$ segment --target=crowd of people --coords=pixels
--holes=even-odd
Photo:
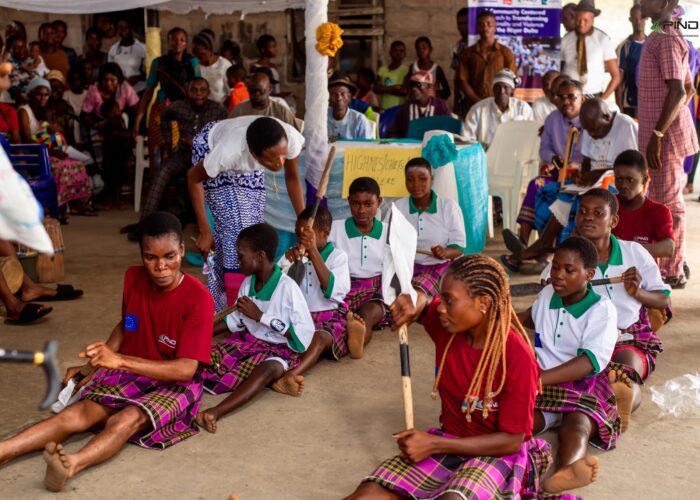
[[[398,108],[388,135],[405,138],[411,121],[427,116],[461,116],[465,136],[490,148],[498,125],[511,120],[541,121],[540,175],[531,181],[518,218],[519,232],[503,231],[509,253],[496,260],[477,254],[466,255],[465,220],[458,203],[435,193],[433,164],[421,156],[407,161],[403,172],[408,195],[394,205],[418,233],[412,283],[416,299],[404,294],[385,304],[381,287],[391,221],[381,219],[382,186],[372,177],[358,177],[348,187],[349,218],[337,221],[323,204],[314,211],[304,194],[298,164],[304,143],[302,122],[285,102],[275,64],[276,42],[269,34],[258,39],[260,55],[248,78],[240,61],[216,54],[214,34],[206,30],[194,36],[190,55],[187,33],[177,27],[168,33],[169,53],[153,61],[148,75],[134,59],[142,56],[128,21],[117,22],[116,36],[89,87],[82,82],[98,55],[100,38],[110,35],[104,25],[86,34],[93,53],[79,57],[62,44],[60,24],[41,26],[39,53],[20,57],[23,72],[49,70],[24,82],[13,79],[11,93],[19,107],[19,136],[9,140],[49,144],[61,205],[70,203],[88,215],[96,183],[87,161],[72,158],[67,146],[89,145],[90,158],[101,166],[104,204],[118,204],[127,155],[150,102],[155,99],[147,124],[149,146],[163,152],[163,161],[152,182],[139,223],[124,229],[139,244],[143,264],[126,270],[121,319],[105,342],[91,343],[81,354],[89,363],[68,369],[65,383],[80,374],[78,402],[0,444],[0,465],[32,451],[44,450],[46,488],[60,492],[72,476],[115,455],[128,441],[146,448],[165,448],[205,430],[214,434],[227,416],[268,388],[292,396],[302,396],[307,372],[323,358],[361,360],[376,330],[420,323],[435,344],[434,398],[441,398],[441,427],[427,430],[407,429],[394,435],[400,452],[373,471],[348,498],[507,497],[564,493],[594,482],[601,466],[587,446],[612,451],[641,403],[641,385],[653,372],[664,348],[658,333],[671,318],[671,290],[684,288],[690,273],[685,258],[684,162],[699,152],[689,104],[694,94],[688,45],[675,27],[643,37],[645,18],[657,23],[678,18],[677,0],[643,0],[629,12],[634,34],[615,52],[607,36],[592,25],[599,12],[591,0],[564,7],[561,70],[542,68],[543,97],[531,105],[513,96],[519,80],[513,52],[496,40],[496,15],[486,10],[477,17],[478,43],[466,45],[466,9],[456,14],[462,40],[455,46],[453,89],[443,69],[431,60],[432,44],[426,36],[415,39],[416,61],[405,67],[406,45],[396,40],[389,49],[390,63],[377,72],[361,71],[355,80],[337,72],[329,75],[328,140],[373,138],[374,113]],[[178,176],[184,176],[199,232],[196,244],[206,260],[207,287],[181,269],[186,249],[180,220],[160,207],[165,189]],[[277,231],[264,219],[266,171],[282,172],[296,219],[297,244],[281,250]],[[512,303],[507,272],[541,275],[542,288],[530,308],[516,313]],[[47,293],[29,279],[8,309],[12,321],[21,316],[17,303]],[[62,448],[62,441],[99,425],[105,428],[74,454]],[[558,429],[557,459],[539,433]],[[210,408],[200,406],[204,391],[228,395]],[[22,36],[15,22],[11,58]],[[78,114],[59,112],[71,108],[84,92]],[[566,148],[573,131],[581,136],[569,153]],[[75,128],[61,121],[65,115],[78,119]],[[558,173],[567,164],[572,169],[568,178]],[[618,106],[605,102],[616,94]],[[454,107],[446,102],[454,90]]]

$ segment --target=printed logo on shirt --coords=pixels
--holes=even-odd
[[[271,328],[275,331],[279,333],[283,333],[286,329],[286,324],[282,321],[278,319],[273,319],[270,324]]]
[[[165,334],[161,334],[158,339],[159,342],[162,343],[171,348],[175,348],[177,344],[177,340],[171,339],[167,336]]]
[[[124,330],[127,331],[134,331],[134,332],[138,330],[138,318],[136,315],[130,314],[126,314],[124,321]]]
[[[543,347],[541,339],[541,334],[536,332],[535,334],[535,338],[534,345],[536,348],[541,348]]]

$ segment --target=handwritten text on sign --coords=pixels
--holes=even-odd
[[[371,177],[379,183],[382,197],[396,198],[409,196],[405,186],[405,180],[404,171],[406,163],[412,158],[419,157],[421,153],[421,148],[350,148],[345,150],[344,161],[344,173],[342,194],[343,198],[347,198],[350,184],[358,177]]]

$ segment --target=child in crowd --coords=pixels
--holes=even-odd
[[[593,189],[582,195],[576,218],[577,233],[595,244],[599,257],[599,263],[595,271],[595,279],[623,277],[624,283],[594,286],[596,293],[609,297],[617,311],[617,326],[620,332],[609,369],[609,375],[617,400],[618,409],[622,420],[622,432],[628,428],[631,413],[641,403],[641,391],[639,386],[654,370],[657,355],[663,351],[662,343],[650,325],[648,308],[664,310],[670,306],[670,287],[663,283],[658,266],[651,255],[639,243],[617,239],[611,232],[619,222],[617,198],[605,189]]]
[[[357,74],[356,80],[357,92],[354,97],[363,101],[373,108],[375,110],[379,110],[380,106],[379,100],[376,94],[371,90],[376,78],[374,73],[371,68],[361,68]]]
[[[434,89],[430,96],[436,96],[443,100],[447,101],[451,94],[449,83],[442,68],[430,58],[433,49],[431,40],[428,37],[422,36],[416,39],[415,46],[417,60],[410,66],[409,71],[404,83],[407,87],[409,78],[420,71],[426,71],[432,74],[434,85]]]
[[[121,108],[115,100],[110,99],[102,103],[99,114],[104,118],[106,123],[103,129],[104,138],[102,148],[103,152],[102,171],[104,182],[103,206],[108,209],[112,207],[123,208],[121,201],[121,191],[128,173],[128,164],[131,159],[134,146],[133,134],[126,126]]]
[[[256,396],[267,386],[279,379],[287,371],[299,365],[302,355],[310,345],[314,332],[314,324],[304,297],[297,284],[276,265],[274,260],[278,241],[277,233],[271,226],[263,223],[247,227],[238,234],[237,247],[240,270],[246,277],[241,284],[237,302],[237,310],[226,317],[225,322],[215,325],[215,334],[230,330],[232,335],[213,346],[210,366],[203,374],[205,389],[214,394],[232,393],[214,407],[200,412],[197,417],[197,423],[211,433],[216,433],[218,419],[240,407]]]
[[[31,74],[35,77],[43,78],[50,70],[46,65],[42,57],[39,42],[35,41],[29,44],[27,53],[28,53],[27,57],[23,62],[21,67],[25,71]]]
[[[57,113],[52,108],[47,107],[45,114],[46,120],[39,123],[39,127],[32,137],[38,143],[46,145],[51,151],[66,154],[68,150],[68,143],[64,135]]]
[[[409,70],[408,66],[403,64],[406,54],[406,46],[401,40],[396,40],[391,44],[389,53],[390,59],[389,65],[381,66],[378,71],[376,81],[374,87],[374,92],[379,96],[381,110],[386,110],[401,105],[405,102],[407,92],[403,84]]]
[[[644,155],[635,150],[628,150],[618,155],[614,163],[615,186],[618,192],[619,211],[618,212],[619,222],[612,230],[612,234],[620,240],[634,241],[642,245],[654,258],[673,257],[675,246],[673,239],[673,226],[671,212],[667,207],[645,196],[646,187],[649,181],[647,165]]]
[[[410,429],[394,434],[401,454],[387,460],[365,479],[349,499],[407,498],[517,498],[522,494],[537,495],[539,482],[551,462],[550,447],[544,440],[532,438],[534,406],[538,387],[539,369],[527,336],[512,309],[507,278],[494,259],[474,254],[461,257],[451,263],[441,284],[440,297],[430,304],[414,307],[408,295],[400,295],[392,306],[392,315],[397,325],[418,319],[435,344],[435,361],[437,372],[433,388],[433,399],[439,394],[441,402],[441,428],[426,431]]]
[[[271,84],[271,95],[279,95],[281,91],[280,83],[280,75],[276,65],[273,60],[277,55],[277,45],[274,36],[267,34],[262,34],[257,41],[257,48],[260,55],[260,59],[251,65],[251,74],[257,68],[261,67],[269,69],[271,73],[270,81],[274,80],[276,82]]]
[[[382,200],[378,183],[370,177],[359,177],[352,182],[349,188],[348,202],[352,216],[342,221],[333,221],[329,239],[336,248],[344,251],[348,257],[351,286],[345,300],[349,310],[347,318],[348,348],[352,359],[362,359],[365,347],[371,339],[373,329],[380,328],[389,324],[381,294],[381,275],[383,267],[383,257],[386,250],[387,228],[377,216]]]
[[[416,253],[414,268],[413,285],[418,292],[426,297],[428,304],[439,294],[439,283],[451,260],[464,255],[466,243],[465,227],[462,213],[457,203],[450,199],[439,197],[432,189],[433,175],[430,163],[421,156],[408,161],[405,167],[405,183],[410,196],[397,201],[396,206],[411,224],[415,227],[418,234],[417,249],[421,251]],[[424,251],[429,251],[433,255],[425,255]]]
[[[82,109],[83,102],[87,94],[82,75],[78,67],[74,68],[71,68],[68,73],[68,84],[69,88],[63,92],[62,98],[71,106],[73,113],[76,117],[79,117]]]
[[[524,324],[535,329],[535,350],[540,367],[543,390],[537,397],[534,430],[538,433],[559,426],[559,444],[555,472],[544,483],[545,492],[556,493],[586,485],[595,480],[599,467],[597,457],[588,456],[588,443],[606,451],[614,448],[620,431],[620,422],[614,393],[605,371],[614,349],[617,336],[615,308],[606,295],[600,296],[590,288],[589,284],[595,273],[598,258],[595,246],[585,238],[571,237],[557,247],[551,266],[550,283],[541,291],[531,309],[525,313]]]
[[[225,105],[230,113],[236,106],[242,102],[250,99],[249,93],[245,83],[245,80],[247,73],[243,66],[233,65],[226,70],[226,76],[228,85],[231,90],[225,104]]]
[[[300,213],[297,219],[295,230],[300,243],[305,248],[305,254],[301,254],[301,249],[297,246],[290,248],[277,264],[285,271],[294,263],[302,261],[304,270],[303,279],[300,285],[313,320],[315,329],[314,337],[309,347],[302,357],[300,364],[288,372],[272,386],[275,391],[299,397],[303,391],[303,374],[318,362],[321,355],[329,355],[337,360],[348,354],[346,334],[346,321],[347,309],[344,302],[347,294],[350,290],[350,278],[347,254],[328,241],[333,221],[331,213],[327,208],[319,206],[311,230],[307,225],[313,209],[308,207]]]

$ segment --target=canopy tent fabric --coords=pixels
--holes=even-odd
[[[240,12],[247,14],[260,12],[281,11],[292,8],[304,8],[305,0],[151,0],[121,0],[117,2],[110,0],[28,0],[21,2],[14,0],[0,0],[0,7],[4,7],[18,10],[58,14],[91,14],[141,8],[152,8],[171,11],[178,14],[186,14],[199,8],[207,15],[217,14],[222,15]]]

